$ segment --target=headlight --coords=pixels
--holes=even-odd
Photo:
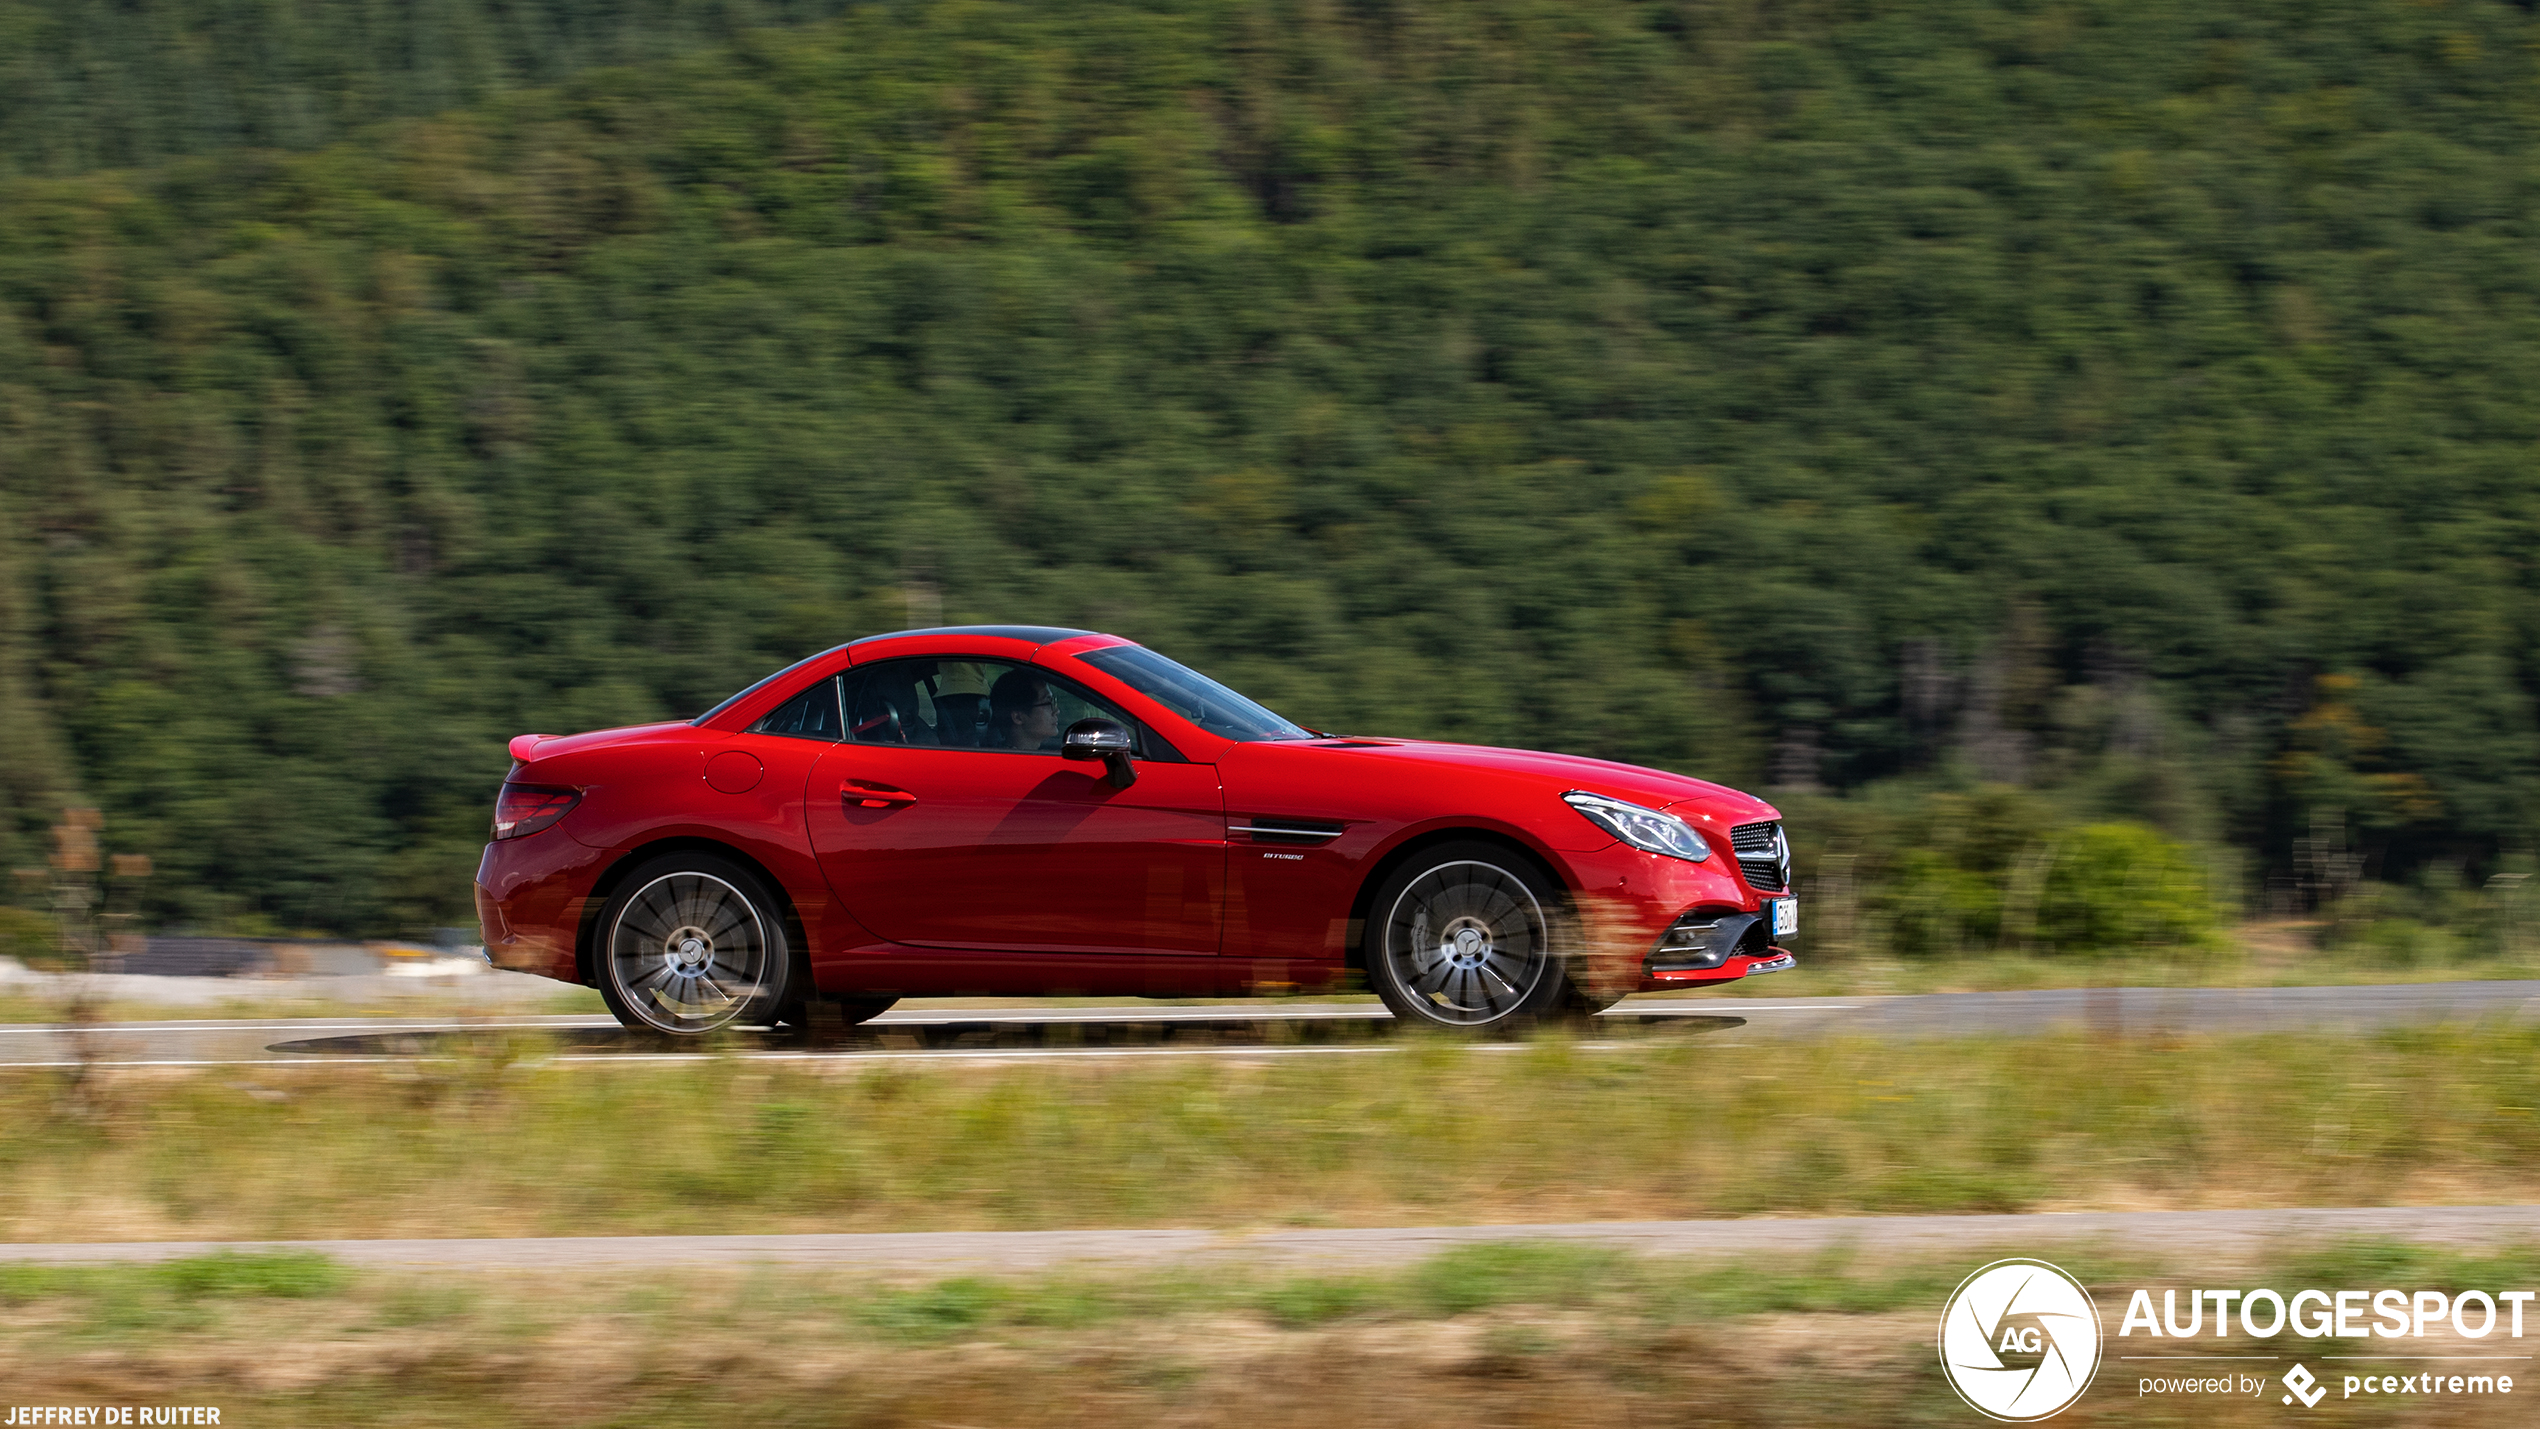
[[[1697,862],[1705,861],[1712,851],[1702,835],[1683,819],[1661,811],[1582,791],[1570,791],[1561,796],[1571,807],[1615,837],[1641,850]]]

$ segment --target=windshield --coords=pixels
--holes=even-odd
[[[1223,685],[1143,647],[1128,645],[1089,652],[1076,657],[1160,703],[1201,729],[1225,738],[1243,741],[1313,738],[1312,732],[1290,722]]]

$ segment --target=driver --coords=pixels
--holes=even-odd
[[[987,747],[1029,751],[1056,749],[1058,734],[1056,707],[1045,681],[1028,670],[1015,669],[1000,677],[989,690],[989,726],[985,742]]]

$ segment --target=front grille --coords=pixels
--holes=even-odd
[[[1765,821],[1734,826],[1730,831],[1730,842],[1746,881],[1759,892],[1778,893],[1787,889],[1787,856],[1781,828],[1776,822]]]

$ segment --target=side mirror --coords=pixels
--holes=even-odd
[[[1101,761],[1106,765],[1108,781],[1116,788],[1129,788],[1138,777],[1130,760],[1135,741],[1131,731],[1117,721],[1095,717],[1077,721],[1064,732],[1060,751],[1064,759],[1076,761]]]

